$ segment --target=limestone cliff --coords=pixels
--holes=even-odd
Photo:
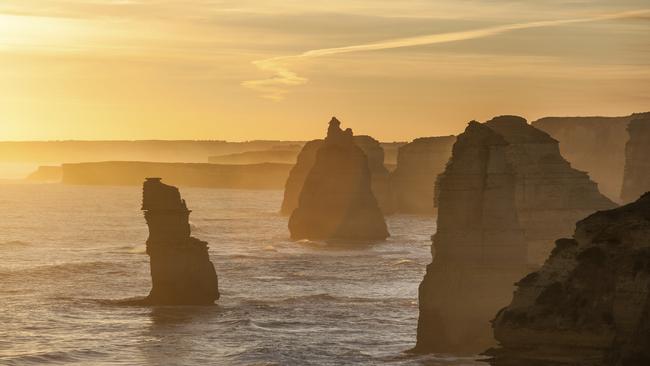
[[[623,169],[625,162],[625,145],[628,140],[626,129],[631,120],[645,116],[650,116],[650,112],[618,117],[546,117],[532,123],[533,126],[548,133],[555,139],[559,141],[561,153],[571,164],[575,168],[587,172],[591,178],[598,184],[600,191],[613,200],[619,200],[623,178]]]
[[[354,143],[366,154],[371,175],[371,187],[374,194],[383,213],[388,214],[393,211],[390,190],[390,175],[384,164],[384,152],[379,142],[370,136],[361,135],[359,136],[353,136]],[[303,147],[298,156],[295,164],[291,170],[285,184],[284,197],[280,212],[285,215],[290,215],[298,205],[299,196],[307,176],[316,161],[316,154],[325,141],[319,139],[307,142]]]
[[[159,178],[147,178],[143,186],[143,200],[142,207],[149,230],[149,237],[147,241],[147,253],[150,257],[150,266],[152,281],[152,290],[144,302],[154,305],[205,305],[212,304],[219,298],[218,281],[215,269],[209,258],[207,243],[190,236],[189,216],[190,212],[176,187],[163,184]]]
[[[391,174],[391,191],[393,198],[393,206],[396,212],[414,214],[434,214],[434,188],[438,175],[443,172],[451,154],[452,147],[456,139],[455,136],[443,136],[439,137],[433,137],[419,138],[399,148],[397,160],[397,168]]]
[[[650,112],[646,117],[633,120],[628,127],[629,139],[625,148],[625,154],[626,156],[623,185],[620,199],[624,202],[630,202],[636,199],[640,195],[650,190]]]
[[[330,122],[327,137],[316,152],[314,162],[305,180],[300,193],[298,207],[292,212],[289,222],[289,228],[292,239],[357,240],[383,240],[389,235],[380,209],[371,189],[371,174],[367,156],[355,142],[350,128],[342,132],[338,119],[334,118]]]
[[[494,334],[501,347],[488,351],[494,358],[491,364],[502,366],[520,365],[637,366],[650,365],[650,267],[650,194],[646,194],[635,202],[613,210],[597,212],[578,223],[572,239],[559,239],[551,255],[541,269],[528,275],[519,281],[511,303],[497,314],[493,324]]]

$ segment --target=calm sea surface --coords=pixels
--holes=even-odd
[[[193,235],[210,243],[210,256],[218,272],[222,296],[215,307],[139,307],[119,305],[118,300],[147,295],[150,285],[148,258],[144,252],[147,228],[140,211],[141,187],[100,187],[4,184],[0,187],[0,365],[53,364],[112,365],[483,365],[472,360],[440,355],[415,357],[402,353],[414,345],[417,320],[417,287],[431,258],[429,237],[435,230],[434,219],[410,216],[394,216],[387,219],[392,236],[386,243],[355,249],[334,248],[319,242],[289,242],[286,218],[277,214],[283,194],[279,191],[250,191],[195,189],[181,189],[190,209]]]

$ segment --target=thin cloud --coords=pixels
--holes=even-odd
[[[310,50],[297,55],[283,56],[254,61],[253,63],[259,70],[271,73],[271,77],[265,79],[244,81],[240,84],[247,88],[260,92],[263,97],[273,100],[282,100],[288,92],[287,87],[301,85],[307,83],[308,79],[300,76],[289,69],[289,65],[300,60],[347,53],[382,50],[455,42],[488,37],[519,30],[558,26],[562,25],[628,18],[637,18],[650,15],[650,9],[641,9],[638,10],[600,15],[589,17],[510,24],[465,31],[442,33],[420,36],[388,40],[358,45]]]

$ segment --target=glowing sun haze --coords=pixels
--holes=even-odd
[[[278,0],[5,0],[0,3],[0,140],[85,139],[309,139],[322,136],[329,116],[336,115],[357,132],[386,141],[459,133],[470,119],[486,119],[499,114],[519,114],[531,119],[549,115],[622,115],[650,109],[650,0],[563,0],[438,0],[332,0],[325,2]]]

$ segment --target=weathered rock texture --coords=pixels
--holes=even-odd
[[[434,261],[427,268],[427,272],[420,288],[420,314],[416,351],[470,353],[480,352],[494,342],[489,325],[493,313],[507,304],[511,297],[514,281],[547,256],[558,233],[569,236],[576,221],[600,208],[610,208],[616,205],[599,193],[596,186],[585,173],[574,170],[560,155],[557,142],[543,132],[527,124],[524,118],[513,116],[501,116],[485,123],[471,122],[455,143],[450,161],[438,180],[438,212],[437,231],[433,238]]]
[[[528,275],[517,283],[518,288],[510,305],[501,310],[494,321],[494,334],[501,347],[489,351],[493,365],[508,366],[523,365],[630,366],[650,365],[650,194],[646,194],[637,201],[616,209],[598,212],[577,223],[573,239],[560,239],[548,260],[541,269]]]
[[[383,213],[388,214],[393,212],[391,199],[390,186],[390,174],[384,165],[384,152],[379,142],[369,136],[362,135],[353,137],[355,144],[360,147],[367,157],[369,167],[371,174],[371,183],[372,191]],[[299,197],[305,181],[309,172],[315,163],[317,151],[323,146],[324,140],[319,139],[306,142],[297,158],[296,164],[292,168],[286,181],[283,201],[281,208],[281,213],[289,216],[298,205]]]
[[[586,173],[575,169],[561,156],[557,141],[546,133],[528,124],[524,118],[513,116],[501,116],[485,123],[489,127],[501,135],[509,144],[507,151],[507,161],[516,171],[516,190],[515,195],[517,216],[524,233],[528,248],[528,262],[541,265],[547,257],[553,247],[554,239],[572,234],[576,222],[597,210],[614,208],[616,204],[600,193],[597,186]]]
[[[316,152],[313,165],[309,171],[302,187],[297,208],[292,213],[289,222],[289,229],[293,239],[356,240],[382,240],[389,236],[383,216],[371,189],[371,174],[367,156],[355,142],[351,130],[341,131],[339,121],[334,118],[330,121],[327,137]]]
[[[439,137],[431,137],[419,138],[399,148],[397,163],[397,168],[391,174],[391,192],[393,196],[393,206],[396,212],[414,214],[434,214],[434,188],[438,175],[443,172],[450,157],[453,145],[456,140],[456,136],[443,136]]]
[[[625,148],[626,155],[624,177],[621,198],[623,202],[630,202],[634,200],[642,194],[650,190],[650,114],[646,117],[633,120],[628,126],[629,138]]]
[[[625,145],[628,140],[626,129],[628,124],[631,120],[645,116],[650,116],[650,112],[621,117],[551,117],[543,118],[532,123],[533,126],[546,132],[560,142],[560,149],[562,154],[571,164],[575,168],[587,172],[590,176],[599,186],[600,191],[613,200],[619,200],[623,178],[623,169],[625,162]]]
[[[207,243],[190,236],[189,216],[190,212],[176,187],[163,184],[159,178],[148,178],[143,185],[143,200],[142,207],[149,230],[149,237],[147,241],[147,253],[150,257],[150,262],[152,282],[152,290],[144,302],[155,305],[205,305],[212,304],[219,298],[218,281],[214,267],[209,258]]]
[[[437,231],[433,237],[433,259],[419,288],[419,315],[416,352],[464,353],[473,354],[484,349],[493,343],[488,321],[492,318],[495,311],[507,304],[513,289],[512,283],[526,271],[526,249],[523,230],[518,222],[515,203],[516,174],[512,166],[507,162],[508,144],[503,137],[485,125],[471,121],[464,133],[459,136],[453,148],[452,157],[439,181],[439,191]]]

